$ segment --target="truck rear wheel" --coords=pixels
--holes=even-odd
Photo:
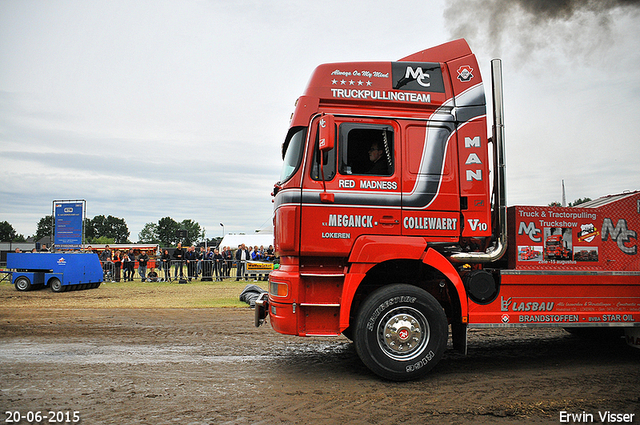
[[[395,284],[380,288],[370,295],[361,306],[357,316],[354,342],[356,350],[360,358],[369,369],[383,378],[395,381],[406,381],[420,378],[427,374],[440,360],[446,347],[448,332],[447,319],[443,309],[436,299],[423,289],[408,284]]]
[[[14,285],[15,283],[15,288],[19,291],[26,291],[30,290],[32,285],[31,284],[30,280],[26,277],[24,276],[20,276],[15,280]]]
[[[62,285],[61,281],[57,278],[52,278],[49,283],[52,291],[55,292],[62,292],[65,290],[65,286]]]

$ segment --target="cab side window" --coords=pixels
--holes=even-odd
[[[340,159],[339,172],[344,175],[370,175],[389,176],[393,174],[394,167],[393,148],[393,130],[391,126],[348,123],[342,123],[339,129],[339,153]]]

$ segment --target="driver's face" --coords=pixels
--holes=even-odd
[[[369,160],[372,162],[376,162],[381,156],[382,154],[382,150],[380,149],[379,148],[377,144],[373,144],[369,150],[368,152],[369,156]]]

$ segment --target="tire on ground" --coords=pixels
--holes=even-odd
[[[25,276],[21,276],[17,278],[16,278],[14,283],[15,287],[18,291],[26,291],[30,290],[32,286],[30,280]]]
[[[406,381],[420,378],[427,374],[441,359],[447,344],[448,332],[447,318],[442,307],[434,297],[423,289],[408,284],[394,284],[377,289],[361,305],[357,315],[354,339],[356,351],[363,362],[371,371],[384,378],[395,381]]]
[[[66,288],[66,287],[62,285],[60,279],[53,277],[49,282],[50,287],[53,292],[63,292]]]

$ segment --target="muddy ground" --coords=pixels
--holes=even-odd
[[[398,383],[384,381],[369,372],[359,360],[351,343],[345,338],[302,338],[279,335],[269,327],[253,327],[253,311],[248,308],[146,309],[116,308],[88,309],[13,308],[0,304],[0,405],[3,424],[12,418],[5,411],[35,412],[77,412],[82,424],[267,424],[290,423],[335,424],[452,424],[475,423],[502,424],[536,423],[561,424],[561,412],[594,414],[593,423],[600,423],[598,412],[634,414],[634,423],[640,422],[640,352],[616,341],[600,342],[576,337],[560,329],[510,329],[470,331],[469,354],[465,357],[449,349],[440,363],[428,377],[418,382]]]

